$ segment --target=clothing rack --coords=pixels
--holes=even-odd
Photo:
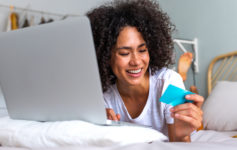
[[[173,42],[177,44],[181,51],[185,53],[188,52],[184,46],[181,44],[191,44],[194,52],[194,57],[193,62],[194,68],[194,72],[197,73],[199,72],[198,59],[198,39],[196,38],[193,39],[195,40],[188,40],[176,39],[172,40],[175,41]]]
[[[46,15],[44,14],[48,15],[62,17],[73,16],[74,17],[79,16],[81,15],[71,14],[64,14],[54,13],[42,11],[30,9],[28,8],[17,7],[10,5],[11,6],[8,5],[0,4],[0,8],[8,8],[9,9],[13,8],[13,10],[18,10],[31,12],[36,13],[42,14]]]

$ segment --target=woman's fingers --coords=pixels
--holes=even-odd
[[[189,124],[193,127],[193,131],[194,130],[200,127],[202,124],[200,120],[197,120],[192,117],[191,117],[184,115],[176,113],[175,116],[175,118],[183,121]]]
[[[188,111],[193,111],[200,115],[201,117],[203,114],[203,113],[201,109],[194,104],[192,103],[184,103],[186,104],[181,104],[174,107],[169,110],[173,113],[175,113],[181,111],[187,110]]]
[[[189,117],[193,118],[193,119],[198,121],[201,122],[202,122],[202,116],[198,113],[190,109],[186,110],[182,110],[175,113],[172,113],[172,117],[177,118],[176,116],[180,115]],[[184,119],[183,121],[185,121]]]
[[[204,98],[201,96],[197,94],[189,94],[191,95],[187,95],[184,97],[188,100],[192,100],[197,107],[201,108],[202,105],[204,101]]]
[[[107,117],[109,120],[113,120],[118,121],[120,120],[120,115],[115,113],[113,109],[107,108],[106,109]]]
[[[184,103],[186,104],[182,104],[174,107],[170,110],[172,113],[171,115],[172,117],[185,122],[189,124],[196,129],[197,128],[201,126],[203,117],[202,118],[203,113],[201,109],[194,104],[192,103]]]
[[[121,117],[120,114],[116,114],[116,116],[118,120],[119,122]]]

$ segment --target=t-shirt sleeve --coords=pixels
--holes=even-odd
[[[170,84],[171,84],[182,89],[186,89],[185,88],[183,81],[181,77],[177,72],[173,71],[169,71],[168,75],[166,77],[163,88],[162,93],[163,94],[168,86]]]
[[[104,99],[104,104],[105,108],[109,108],[108,104],[105,98]]]
[[[168,105],[170,104],[164,104],[165,106],[165,119],[167,124],[173,124],[174,122],[174,120],[171,116],[171,114],[170,109],[174,106]]]
[[[112,108],[112,102],[114,98],[114,95],[111,89],[107,90],[107,91],[103,93],[104,100],[104,104],[105,108]]]
[[[108,101],[109,97],[107,94],[104,94],[104,104],[105,108],[110,108],[109,103],[109,99]]]
[[[180,88],[185,89],[185,87],[183,81],[181,77],[178,73],[174,71],[170,71],[170,73],[168,73],[168,75],[164,84],[163,90],[162,91],[162,95],[164,91],[165,91],[169,84],[171,84]],[[174,120],[171,116],[171,114],[170,109],[174,106],[167,104],[165,104],[165,115],[166,123],[169,124],[173,124],[174,122]]]

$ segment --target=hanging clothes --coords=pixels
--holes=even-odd
[[[51,17],[47,22],[48,23],[53,22],[54,21]]]
[[[27,18],[26,17],[22,26],[22,28],[29,27],[30,26],[29,22]]]
[[[39,24],[45,24],[46,22],[44,17],[41,17],[41,20]]]
[[[19,28],[18,20],[19,18],[17,13],[13,12],[10,14],[11,28],[11,30],[15,30]]]
[[[18,20],[19,18],[17,13],[15,12],[10,11],[12,12],[10,13],[7,21],[6,32],[8,31],[15,30],[19,28]]]
[[[6,32],[11,31],[11,23],[10,14],[7,21],[6,30],[5,29]]]
[[[29,23],[29,26],[33,26],[34,24],[34,16],[31,16]]]

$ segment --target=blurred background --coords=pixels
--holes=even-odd
[[[193,58],[197,57],[196,71],[192,69],[192,65],[188,71],[185,85],[188,90],[191,85],[196,86],[200,95],[207,97],[207,69],[210,62],[215,56],[236,50],[237,50],[237,30],[235,29],[237,26],[237,21],[234,17],[237,12],[236,8],[237,4],[237,0],[169,0],[157,0],[160,4],[161,8],[170,16],[171,22],[177,26],[172,38],[193,41],[196,37],[198,50],[196,54],[191,44],[184,44],[184,47],[193,54]],[[84,15],[87,11],[108,1],[109,0],[30,0],[0,0],[0,32],[6,32],[12,30],[11,24],[18,23],[13,28],[15,29],[42,24],[64,19],[70,17],[74,17]],[[175,43],[175,58],[176,64],[173,69],[177,69],[177,63],[180,57],[183,53],[179,47]],[[0,108],[5,107],[4,99],[0,91]]]

